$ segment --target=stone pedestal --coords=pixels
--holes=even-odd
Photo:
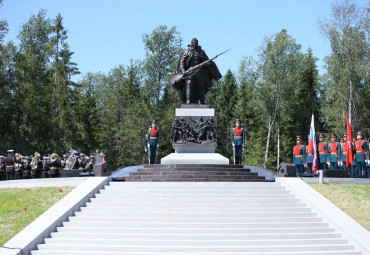
[[[217,153],[215,153],[215,149],[217,145],[217,140],[215,141],[194,142],[180,141],[174,142],[173,145],[175,152],[161,159],[161,164],[218,164],[229,165],[229,159]],[[176,118],[177,120],[184,119],[188,122],[193,122],[188,125],[194,127],[195,122],[202,118],[203,120],[210,119],[216,120],[216,126],[217,124],[217,119],[214,114],[214,109],[209,107],[208,105],[181,105],[181,108],[176,108],[174,120]]]

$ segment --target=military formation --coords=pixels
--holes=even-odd
[[[19,153],[14,154],[14,150],[7,150],[7,157],[3,156],[0,156],[0,180],[28,179],[45,178],[53,178],[60,177],[60,173],[65,169],[81,169],[84,175],[93,175],[93,166],[96,162],[95,155],[88,156],[83,153],[77,154],[77,151],[73,150],[69,153],[66,154],[61,157],[55,153],[41,158],[40,153],[36,152],[32,155],[28,156],[23,156]]]
[[[368,138],[364,139],[364,135],[362,131],[358,131],[355,138],[348,144],[348,134],[344,133],[342,138],[337,142],[338,137],[335,133],[331,133],[329,143],[325,142],[326,136],[322,132],[319,136],[319,141],[317,145],[318,169],[323,170],[329,169],[332,170],[339,170],[346,171],[348,178],[370,178],[369,142]],[[301,136],[297,136],[297,143],[293,150],[293,162],[296,168],[296,172],[297,176],[301,176],[306,173],[305,168],[307,168],[307,174],[313,174],[312,168],[313,160],[313,152],[308,150],[308,146],[303,145],[303,140]],[[350,149],[353,155],[352,162],[348,168],[347,166],[347,156],[351,155]]]

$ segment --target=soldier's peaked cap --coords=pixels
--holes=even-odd
[[[336,139],[337,137],[337,135],[335,133],[331,133],[331,138],[335,137]]]
[[[319,137],[325,137],[323,138],[327,137],[322,133],[320,133]]]
[[[303,136],[297,136],[296,139],[303,140],[302,137]]]
[[[13,153],[15,151],[11,149],[10,149],[6,151],[9,153]]]
[[[156,124],[157,122],[156,118],[155,120],[154,118],[151,122],[151,124],[154,123]]]
[[[361,135],[363,138],[364,135],[362,131],[358,131],[357,134],[357,135]]]

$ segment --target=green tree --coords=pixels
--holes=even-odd
[[[255,94],[255,89],[254,89],[259,78],[259,74],[257,70],[257,61],[251,57],[244,57],[241,62],[238,73],[238,81],[239,87],[237,101],[235,109],[235,113],[236,117],[240,118],[242,122],[242,127],[244,127],[246,134],[245,148],[243,152],[243,164],[263,166],[263,150],[265,134],[263,126],[263,122],[261,119],[261,110],[257,107],[258,105],[257,98]]]
[[[332,53],[325,60],[327,64],[326,89],[326,101],[324,107],[325,116],[329,126],[332,131],[338,131],[345,129],[345,112],[348,111],[349,118],[350,122],[355,129],[359,127],[359,120],[361,119],[363,88],[367,87],[369,83],[369,72],[370,68],[369,63],[369,17],[368,19],[369,8],[365,6],[361,8],[347,0],[341,0],[332,5],[331,15],[331,19],[324,19],[320,21],[320,28],[325,37],[329,39],[331,45]],[[368,128],[369,122],[366,122]]]
[[[144,162],[144,137],[148,121],[149,111],[141,95],[143,71],[142,63],[138,61],[131,61],[131,65],[126,67],[121,65],[111,70],[106,80],[109,87],[108,98],[104,106],[104,111],[102,125],[103,136],[102,143],[102,151],[107,154],[107,158],[114,167],[121,167],[129,165],[136,165]]]
[[[59,14],[52,22],[50,38],[49,46],[49,54],[51,62],[49,67],[50,71],[54,75],[49,77],[50,85],[53,89],[53,93],[49,97],[52,106],[51,121],[53,130],[52,134],[53,138],[52,150],[61,150],[70,149],[67,147],[72,147],[74,140],[74,134],[77,128],[72,125],[74,116],[72,114],[77,96],[76,84],[70,79],[74,75],[79,74],[77,64],[71,60],[74,53],[70,51],[67,41],[68,38],[67,33],[62,23],[63,17]]]
[[[160,129],[162,134],[170,134],[172,119],[176,105],[180,103],[177,93],[172,87],[170,81],[177,71],[177,64],[183,50],[181,46],[182,39],[180,35],[176,30],[176,26],[169,29],[166,26],[162,25],[154,29],[152,33],[143,35],[143,39],[146,56],[144,67],[145,73],[144,80],[145,86],[143,91],[143,95],[150,113],[150,119],[154,118],[158,119]],[[172,152],[172,142],[170,139],[169,135],[162,135],[161,142],[158,159],[159,158]]]
[[[265,169],[268,164],[270,145],[271,134],[275,123],[277,124],[277,168],[280,164],[280,152],[281,130],[281,124],[285,121],[289,120],[289,112],[293,106],[289,104],[294,102],[295,91],[294,89],[297,83],[298,71],[301,65],[302,57],[300,50],[301,46],[295,42],[294,38],[288,35],[285,29],[271,38],[267,38],[261,48],[259,56],[259,75],[260,79],[256,84],[256,90],[261,109],[264,111],[263,118],[267,123],[267,137],[264,165]]]
[[[17,81],[21,88],[18,95],[18,101],[22,110],[17,113],[21,115],[21,119],[18,127],[21,135],[22,148],[28,152],[38,150],[43,153],[51,150],[52,131],[50,117],[52,110],[49,100],[49,96],[53,93],[49,80],[50,75],[49,64],[49,55],[48,46],[50,41],[49,34],[50,36],[51,20],[46,17],[46,12],[42,10],[36,15],[32,15],[30,19],[22,25],[18,38],[20,42],[19,51],[16,68],[17,72]]]
[[[232,149],[230,144],[231,128],[233,126],[233,122],[235,118],[235,106],[236,106],[238,90],[235,76],[229,69],[226,74],[220,82],[220,96],[218,108],[216,115],[218,119],[218,142],[217,151],[221,154],[230,158],[232,154]]]

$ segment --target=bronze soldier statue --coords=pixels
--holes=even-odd
[[[193,38],[190,45],[188,45],[188,50],[185,51],[181,57],[178,66],[178,73],[172,80],[172,86],[179,91],[180,99],[187,104],[192,104],[200,102],[202,104],[206,104],[205,100],[205,96],[211,87],[213,79],[217,81],[222,77],[216,65],[212,60],[224,53],[224,52],[211,59],[209,59],[204,50],[198,44],[198,39]]]

